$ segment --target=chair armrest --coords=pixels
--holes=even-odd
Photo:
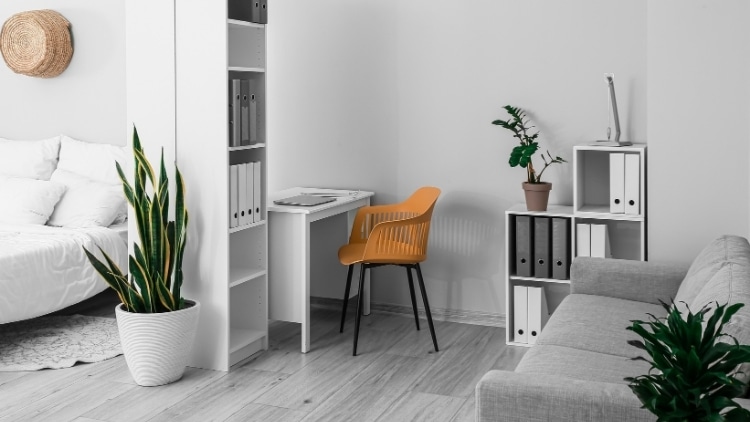
[[[659,304],[659,300],[669,303],[675,296],[679,287],[687,272],[689,266],[685,265],[618,259],[609,259],[586,257],[578,257],[573,260],[571,268],[571,293],[605,296],[649,303]]]
[[[428,237],[430,216],[426,214],[422,214],[412,217],[408,217],[381,222],[375,225],[367,241],[363,255],[364,261],[373,263],[382,262],[392,263],[402,261],[408,261],[421,262],[426,258],[427,238]]]
[[[566,422],[595,421],[656,421],[655,416],[642,408],[639,400],[625,384],[618,384],[579,380],[553,375],[530,374],[496,370],[486,372],[475,388],[475,421],[480,422],[502,421],[517,422],[550,420]]]

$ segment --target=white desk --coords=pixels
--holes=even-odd
[[[350,191],[297,187],[268,195],[269,245],[269,317],[273,320],[301,323],[301,351],[306,354],[310,348],[310,223],[347,212],[350,232],[357,209],[369,205],[373,192],[359,191],[354,195],[349,195]],[[275,200],[310,192],[338,195],[335,201],[311,207],[278,205],[274,204]],[[370,314],[369,287],[369,272],[363,294],[363,314]],[[342,246],[348,241],[348,237],[340,242]],[[342,279],[342,288],[346,281]],[[352,290],[351,295],[357,293]]]

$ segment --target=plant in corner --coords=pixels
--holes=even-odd
[[[531,211],[546,211],[551,183],[541,181],[542,173],[553,163],[566,163],[564,159],[558,156],[553,157],[548,151],[540,154],[545,165],[538,174],[531,159],[539,149],[537,139],[539,135],[538,131],[531,133],[535,126],[531,125],[524,110],[507,104],[504,108],[511,117],[507,120],[496,119],[491,123],[512,131],[514,137],[518,139],[520,144],[514,147],[510,154],[509,163],[511,167],[521,166],[527,170],[527,181],[522,183],[526,197],[527,209]]]
[[[650,321],[633,321],[628,329],[639,335],[644,341],[632,340],[628,343],[646,351],[650,358],[639,357],[635,358],[650,363],[651,367],[648,374],[624,379],[646,409],[655,415],[659,421],[750,421],[750,411],[741,407],[734,399],[742,394],[746,386],[737,376],[740,365],[750,362],[750,346],[739,344],[736,338],[723,332],[724,326],[744,304],[721,305],[717,303],[713,312],[704,324],[704,317],[711,311],[708,305],[694,315],[689,309],[684,319],[677,306],[661,303],[668,313],[663,320],[650,315]],[[720,341],[724,337],[732,342]]]
[[[100,275],[117,294],[121,302],[115,309],[123,352],[132,376],[139,385],[150,386],[161,385],[175,381],[183,376],[196,331],[200,306],[197,301],[185,300],[181,294],[183,279],[182,265],[187,233],[188,213],[185,207],[185,190],[181,174],[175,165],[175,182],[174,221],[169,220],[170,205],[169,182],[162,152],[158,179],[142,148],[137,131],[133,128],[134,184],[129,183],[119,163],[117,168],[127,200],[134,212],[139,240],[133,246],[134,254],[129,256],[129,279],[106,253],[100,249],[104,262],[97,258],[91,251],[84,249],[89,261]]]

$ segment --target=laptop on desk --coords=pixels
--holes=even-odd
[[[302,194],[287,198],[276,200],[275,199],[274,204],[280,205],[297,206],[315,206],[335,201],[337,199],[334,197],[327,197],[315,195],[306,195]]]

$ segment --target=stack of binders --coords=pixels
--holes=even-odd
[[[640,215],[640,158],[638,154],[622,153],[610,153],[610,213],[617,214]]]
[[[612,258],[609,238],[607,224],[598,224],[578,223],[576,226],[576,256],[585,256],[605,258]]]
[[[541,332],[549,317],[549,313],[544,289],[541,287],[534,287],[518,285],[514,286],[513,315],[513,341],[517,343],[531,344],[535,344]]]
[[[268,13],[267,0],[229,0],[228,5],[228,15],[229,19],[234,19],[249,22],[264,24],[266,24],[268,19]]]
[[[230,207],[230,228],[241,227],[262,221],[261,209],[262,207],[261,200],[261,161],[230,165],[230,181],[229,185]]]
[[[546,217],[537,217],[518,215],[515,219],[515,275],[522,277],[532,277],[548,279],[568,279],[570,262],[570,223],[568,218]]]
[[[259,142],[258,137],[257,108],[257,85],[254,80],[248,79],[229,79],[229,147],[235,147],[246,146]]]

